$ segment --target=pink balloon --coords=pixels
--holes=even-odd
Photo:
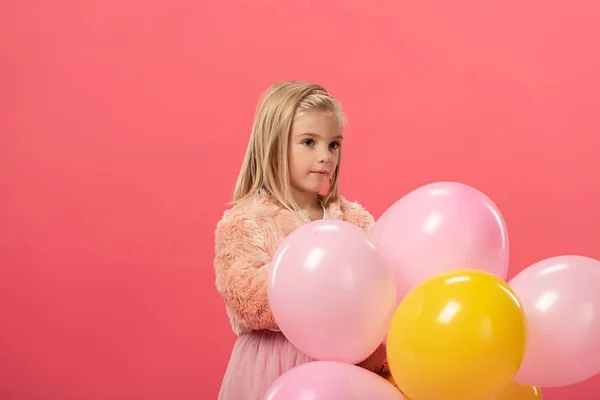
[[[394,269],[397,281],[398,303],[406,293],[417,285],[439,273],[461,268],[484,270],[497,276],[502,279],[506,279],[508,268],[509,245],[506,225],[500,212],[493,202],[481,192],[467,185],[450,182],[439,182],[423,186],[411,192],[392,205],[377,221],[371,233],[373,241],[383,252]]]
[[[269,400],[356,400],[376,399],[381,400],[405,400],[400,391],[382,377],[363,368],[352,365],[328,361],[317,361],[301,365],[290,370],[279,377],[270,387],[264,399]]]
[[[520,298],[528,316],[529,330],[528,348],[515,381],[519,383],[533,386],[552,387],[566,386],[580,382],[600,373],[600,261],[581,256],[559,256],[540,261],[523,270],[508,283]]]
[[[278,248],[269,271],[268,293],[271,309],[280,330],[298,349],[317,360],[339,361],[353,364],[363,361],[380,346],[387,330],[395,309],[395,287],[392,270],[385,262],[381,254],[368,239],[367,232],[353,224],[338,220],[320,220],[305,225],[291,233]]]

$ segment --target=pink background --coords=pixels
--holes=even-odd
[[[246,145],[257,99],[266,86],[279,79],[301,79],[322,83],[341,100],[351,123],[346,135],[342,185],[345,196],[359,200],[378,217],[394,200],[420,185],[439,180],[457,180],[484,190],[497,204],[507,221],[511,246],[511,275],[541,258],[570,253],[600,258],[599,130],[600,126],[600,5],[594,1],[416,1],[302,0],[292,1],[256,0],[214,2],[153,0],[55,1],[4,1],[0,6],[0,397],[4,399],[215,399],[234,339],[220,298],[215,289],[212,263],[214,225],[227,205]],[[545,391],[545,400],[598,398],[600,377],[572,387]]]

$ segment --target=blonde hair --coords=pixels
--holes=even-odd
[[[334,113],[342,128],[345,124],[345,119],[339,103],[320,85],[296,81],[285,81],[276,83],[266,90],[258,106],[251,135],[241,169],[237,181],[234,193],[233,200],[237,201],[263,191],[272,196],[279,202],[281,206],[292,211],[300,211],[292,195],[290,179],[288,153],[289,139],[294,119],[311,112],[323,112]],[[325,207],[339,200],[339,193],[338,182],[340,166],[339,160],[332,177],[328,191],[321,199]]]

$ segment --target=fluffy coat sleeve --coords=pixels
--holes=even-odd
[[[265,249],[265,236],[256,220],[242,210],[234,208],[225,212],[223,217],[217,225],[215,236],[215,261],[216,283],[217,289],[224,298],[228,312],[233,319],[246,330],[273,329],[277,327],[268,302],[267,281],[270,258]]]

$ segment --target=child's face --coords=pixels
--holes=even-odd
[[[338,164],[342,139],[342,129],[335,115],[331,113],[316,112],[303,115],[295,120],[292,126],[289,148],[289,164],[292,188],[305,193],[319,193],[327,186]]]

